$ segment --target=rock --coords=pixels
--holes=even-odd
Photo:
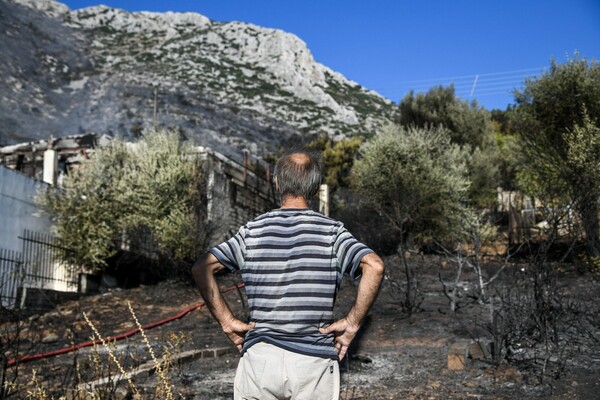
[[[447,362],[447,366],[449,370],[462,370],[465,368],[469,342],[469,340],[460,339],[451,344],[448,350]]]
[[[88,325],[84,322],[82,322],[78,321],[73,324],[73,328],[76,332],[80,332],[84,330],[87,326]]]
[[[508,382],[512,381],[513,382],[522,380],[523,377],[521,372],[515,367],[511,366],[507,364],[502,364],[498,366],[494,372],[494,376],[498,381],[503,382]]]
[[[113,289],[119,286],[116,278],[112,276],[107,274],[103,274],[101,278],[101,287],[108,289]]]
[[[485,353],[484,348],[485,350],[486,343],[479,341],[481,342],[474,342],[469,344],[468,347],[468,354],[471,359],[476,360],[485,360]]]
[[[497,255],[502,256],[506,255],[508,250],[508,246],[502,244],[498,244],[495,246]]]
[[[491,246],[481,246],[480,251],[480,253],[484,256],[495,256],[497,255],[497,251],[495,247]]]
[[[49,333],[43,337],[41,341],[41,342],[46,344],[55,342],[59,340],[59,336],[55,333]]]
[[[134,323],[130,321],[128,321],[121,323],[119,326],[120,329],[129,329],[135,327],[135,325]]]
[[[350,357],[352,361],[356,361],[365,364],[371,364],[373,361],[371,357],[365,355],[359,354],[354,354]]]
[[[441,387],[441,382],[439,381],[435,381],[431,382],[429,386],[434,389],[437,389]]]

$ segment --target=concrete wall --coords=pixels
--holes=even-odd
[[[33,197],[36,195],[38,188],[44,188],[48,186],[47,184],[24,175],[0,165],[0,248],[17,251],[22,251],[22,242],[19,238],[25,229],[36,232],[49,234],[51,225],[49,218],[45,216],[40,216],[38,209],[34,202]]]
[[[203,149],[204,157],[204,167],[207,175],[208,219],[208,228],[210,232],[209,246],[220,243],[235,234],[242,225],[265,212],[278,207],[276,196],[270,185],[269,181],[249,170],[245,170],[243,166],[217,152]]]

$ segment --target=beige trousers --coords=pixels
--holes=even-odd
[[[337,360],[326,359],[298,354],[267,343],[262,342],[254,345],[241,357],[236,373],[234,385],[234,400],[339,400],[340,381],[339,365]]]

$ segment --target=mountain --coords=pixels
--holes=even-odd
[[[243,147],[258,155],[275,150],[281,143],[311,134],[325,133],[335,136],[372,133],[378,126],[393,118],[395,107],[390,101],[316,62],[304,42],[294,35],[281,31],[238,22],[219,23],[197,13],[176,13],[132,12],[101,6],[75,10],[52,0],[0,0],[0,120],[0,145],[87,132],[107,133],[130,139],[139,136],[144,128],[156,126],[178,129],[186,138],[226,153],[236,153]]]

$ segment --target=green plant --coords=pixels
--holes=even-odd
[[[428,238],[443,235],[448,226],[448,222],[459,217],[462,204],[470,183],[467,177],[466,160],[468,156],[465,150],[451,142],[446,130],[442,128],[410,128],[388,125],[362,148],[352,170],[352,178],[355,188],[364,199],[385,216],[390,223],[403,234],[404,243],[426,242]]]
[[[499,178],[498,174],[499,156],[493,134],[493,125],[488,111],[481,107],[474,101],[470,103],[456,97],[453,85],[446,86],[434,86],[425,93],[415,93],[411,91],[402,100],[399,105],[399,116],[396,121],[403,126],[413,126],[423,128],[430,126],[441,126],[446,129],[452,143],[462,146],[467,149],[470,156],[467,160],[468,174],[471,184],[469,188],[468,195],[472,205],[479,208],[485,208],[494,203]]]
[[[402,295],[404,308],[411,313],[418,305],[418,283],[414,270],[406,260],[405,253],[408,248],[429,242],[432,238],[442,236],[448,233],[448,227],[456,224],[456,220],[460,219],[463,207],[462,202],[469,187],[465,160],[467,155],[464,149],[452,143],[447,131],[442,128],[428,128],[404,127],[389,125],[365,145],[352,169],[352,177],[354,186],[364,201],[380,214],[390,227],[397,231],[399,237],[398,252],[404,264],[406,280]]]
[[[599,217],[600,171],[598,164],[600,157],[600,63],[590,62],[576,54],[575,58],[561,65],[552,60],[550,69],[539,77],[526,80],[522,89],[515,93],[516,106],[511,112],[513,127],[519,135],[522,152],[522,167],[518,177],[520,185],[528,194],[554,202],[559,207],[572,203],[580,216],[589,257],[600,257],[600,228]]]
[[[321,153],[324,171],[324,182],[329,185],[331,192],[335,191],[339,187],[348,187],[350,183],[350,172],[359,149],[364,140],[357,136],[335,141],[326,135],[320,135],[318,138],[310,142],[307,147],[320,151]]]
[[[132,147],[116,139],[106,147],[97,149],[91,158],[65,178],[62,190],[49,190],[39,193],[37,201],[52,218],[55,224],[54,229],[62,247],[70,250],[62,254],[63,260],[71,265],[84,266],[94,270],[100,270],[106,267],[108,259],[120,249],[127,248],[151,259],[159,257],[166,263],[192,262],[203,248],[207,232],[204,217],[204,182],[201,163],[196,157],[190,145],[180,141],[178,134],[174,132],[149,132]]]

